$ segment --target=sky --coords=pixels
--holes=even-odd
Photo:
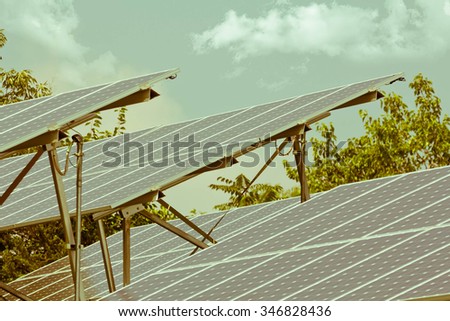
[[[177,80],[161,82],[154,88],[162,95],[148,103],[130,107],[127,116],[127,132],[205,116],[399,72],[404,72],[408,81],[383,88],[402,95],[410,105],[414,100],[407,85],[419,71],[433,81],[437,95],[442,99],[444,112],[450,115],[450,91],[448,87],[448,76],[450,69],[450,0],[402,0],[368,1],[346,0],[327,1],[251,0],[246,1],[228,0],[155,1],[137,0],[130,1],[116,0],[0,0],[0,29],[4,29],[9,43],[1,50],[2,68],[31,69],[39,80],[48,81],[56,93],[172,68],[181,68]],[[259,169],[243,169],[238,167],[203,175],[170,190],[165,194],[175,207],[187,211],[193,208],[210,212],[212,205],[225,201],[226,197],[208,189],[207,185],[214,182],[218,175],[233,177],[243,171],[250,176]],[[360,108],[368,109],[372,115],[379,115],[379,102],[336,111],[325,121],[334,123],[338,138],[342,140],[361,135],[363,128],[357,112]],[[281,183],[286,186],[292,186],[279,165],[261,177],[261,182]],[[106,126],[112,126],[112,116],[106,115]]]

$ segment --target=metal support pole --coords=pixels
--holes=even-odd
[[[81,241],[82,219],[81,221],[82,191],[82,171],[83,149],[83,136],[77,134],[72,137],[73,141],[77,143],[77,150],[76,154],[77,160],[77,168],[76,191],[76,228],[75,251],[75,268],[76,272],[75,293],[75,301],[80,301],[81,299],[80,295],[81,291],[81,250],[82,248]]]
[[[65,236],[65,240],[67,245],[68,254],[74,285],[76,284],[75,253],[75,241],[71,223],[63,181],[62,176],[58,171],[57,168],[59,168],[58,160],[58,156],[56,150],[56,143],[46,145],[47,150],[56,194],[58,205]],[[80,299],[85,301],[85,296],[82,284],[80,284]]]
[[[106,276],[110,293],[116,291],[115,282],[114,278],[109,250],[107,242],[105,228],[104,223],[102,219],[98,219],[100,220],[97,220],[97,230],[100,241],[105,271]]]
[[[132,215],[128,215],[122,212],[123,219],[122,223],[123,237],[123,286],[129,285],[131,281],[131,271],[130,273],[131,265],[131,252],[130,248],[131,244],[130,235],[131,219]]]
[[[137,204],[122,208],[121,207],[120,213],[123,218],[122,224],[123,236],[123,286],[129,285],[131,281],[131,248],[130,250],[131,244],[130,233],[131,223],[131,219],[133,215],[141,211],[145,210],[145,207],[141,204]]]
[[[299,180],[301,188],[301,201],[302,203],[306,201],[310,198],[309,192],[309,188],[307,183],[306,170],[305,161],[306,163],[306,146],[305,131],[303,131],[299,134],[294,137],[293,145],[294,149],[294,155],[297,167],[297,171],[299,176]]]

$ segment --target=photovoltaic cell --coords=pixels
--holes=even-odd
[[[346,294],[338,298],[344,300],[385,300],[398,294],[403,292],[410,287],[422,283],[432,277],[446,271],[450,266],[450,260],[448,253],[450,246],[450,227],[435,228],[427,232],[416,233],[418,235],[399,245],[390,251],[389,255],[377,256],[366,262],[363,265],[348,271],[350,275],[357,269],[363,276],[358,278],[361,283],[349,288]],[[364,273],[369,273],[369,279]],[[376,273],[370,273],[375,269]],[[450,287],[447,291],[449,294]]]
[[[159,301],[166,300],[184,300],[189,297],[193,296],[200,291],[203,291],[213,285],[223,281],[232,276],[238,274],[242,271],[250,268],[263,262],[266,258],[250,258],[232,262],[225,262],[206,267],[199,267],[194,271],[190,269],[181,271],[164,273],[158,278],[165,278],[165,274],[178,273],[178,282],[174,282],[171,284],[167,284],[166,287],[149,295],[144,297],[145,300]],[[245,283],[250,281],[244,278],[240,280]],[[214,296],[214,292],[210,292],[210,296]],[[173,291],[176,287],[177,291]],[[147,284],[151,286],[153,284]]]
[[[338,247],[337,245],[310,249],[289,253],[275,259],[276,254],[262,257],[256,269],[251,269],[247,268],[238,278],[228,275],[228,279],[211,287],[206,291],[197,291],[200,293],[194,293],[188,297],[192,300],[232,300],[241,295],[257,288],[266,283],[268,283],[275,278],[281,276],[302,265],[306,262],[310,262]],[[249,300],[262,300],[266,297],[271,297],[272,300],[277,300],[279,293],[266,291],[268,292],[261,295],[253,294]],[[293,285],[286,284],[285,287],[289,290]],[[243,278],[248,281],[242,282]],[[305,278],[306,282],[309,279]]]
[[[408,300],[421,298],[426,297],[434,297],[443,295],[447,295],[450,291],[450,269],[445,272],[437,275],[432,276],[431,278],[421,283],[415,285],[401,293],[396,295],[389,299],[396,300]]]

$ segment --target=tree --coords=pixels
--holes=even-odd
[[[51,94],[51,89],[47,82],[41,83],[34,78],[30,70],[17,71],[13,69],[6,71],[0,67],[0,105],[8,104],[39,97],[47,96]],[[6,44],[7,40],[3,29],[0,29],[0,49]]]

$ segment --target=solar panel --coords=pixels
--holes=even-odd
[[[248,147],[258,144],[272,136],[280,135],[291,136],[286,131],[298,125],[312,121],[325,112],[351,104],[357,99],[376,92],[377,88],[402,78],[401,73],[367,81],[261,105],[251,107],[178,124],[163,126],[147,131],[140,132],[129,138],[132,142],[140,142],[145,145],[150,142],[154,144],[153,163],[148,163],[147,155],[139,155],[136,149],[128,167],[105,168],[102,162],[110,160],[101,149],[108,144],[111,148],[111,143],[118,142],[117,146],[109,151],[124,156],[125,137],[117,137],[101,143],[97,142],[86,144],[85,155],[83,190],[83,210],[85,214],[111,209],[133,201],[143,195],[156,190],[164,190],[182,181],[197,171],[227,156],[240,155]],[[39,174],[32,172],[25,187],[12,194],[10,198],[0,209],[0,230],[59,218],[52,183],[44,168]],[[188,142],[191,135],[195,135],[195,142],[199,142],[203,148],[192,155],[188,153],[188,147],[182,147],[178,163],[174,157],[174,152],[163,155],[164,143],[173,143],[178,136],[180,141]],[[69,175],[65,180],[66,192],[68,196],[68,205],[71,212],[75,210],[75,176]],[[205,160],[206,147],[219,144],[225,148],[225,152]],[[24,194],[30,202],[23,204]],[[9,163],[5,167],[10,169],[14,166]],[[234,150],[226,150],[230,146],[234,146]],[[156,167],[155,162],[165,165]],[[184,166],[180,166],[180,162],[185,162]]]
[[[166,233],[158,234],[160,227],[151,225],[133,229],[132,243],[135,247],[132,260],[138,264],[133,273],[132,284],[109,295],[101,267],[101,256],[97,245],[89,246],[83,254],[88,265],[83,265],[95,274],[85,273],[85,279],[90,279],[87,291],[90,297],[105,300],[404,300],[450,293],[450,282],[444,280],[450,273],[448,250],[450,246],[450,186],[450,166],[340,186],[299,205],[298,199],[290,199],[236,209],[229,213],[213,234],[219,243],[192,256],[186,256],[193,247],[187,243],[176,243],[178,239]],[[39,285],[58,284],[65,292],[35,298],[62,300],[72,300],[73,287],[60,278],[70,269],[64,260],[52,264],[59,269],[43,268],[10,284],[32,297],[40,292],[29,293],[30,281],[39,280]],[[120,238],[117,234],[109,238],[113,262],[120,268]],[[204,227],[215,222],[222,213],[213,213],[194,218]],[[154,244],[153,240],[159,240],[163,243]],[[70,281],[70,274],[64,277]],[[59,277],[57,284],[55,274]]]
[[[138,92],[147,89],[155,83],[172,76],[178,73],[178,69],[174,69],[112,83],[74,91],[53,96],[16,103],[3,106],[0,110],[0,135],[2,139],[0,143],[0,153],[9,151],[19,148],[23,148],[27,142],[48,132],[61,129],[82,117],[105,108],[112,104]],[[33,146],[32,142],[25,147]]]
[[[381,234],[373,231],[353,238],[337,239],[332,242],[307,242],[312,239],[318,240],[317,235],[328,234],[337,228],[334,224],[321,225],[320,229],[311,235],[299,232],[308,230],[309,226],[305,224],[310,208],[333,196],[339,189],[360,187],[377,182],[378,186],[368,190],[337,206],[351,208],[359,201],[370,203],[374,189],[381,193],[385,186],[388,193],[396,181],[397,187],[413,186],[417,190],[422,190],[424,197],[434,192],[426,187],[448,178],[450,174],[450,167],[443,168],[339,187],[301,205],[295,206],[283,213],[284,220],[278,219],[279,215],[272,216],[270,221],[263,224],[256,222],[252,227],[217,245],[183,261],[183,268],[189,269],[189,273],[167,268],[106,297],[112,300],[120,298],[154,300],[168,300],[172,299],[185,300],[228,300],[232,299],[249,300],[308,300],[343,299],[361,286],[361,292],[352,298],[378,300],[386,299],[381,279],[397,272],[406,266],[417,268],[416,274],[420,275],[423,269],[438,273],[444,273],[449,266],[431,263],[449,246],[449,231],[450,225],[449,208],[442,208],[447,218],[434,226],[422,226],[414,230],[397,230],[388,234]],[[152,290],[152,284],[168,274],[176,273],[182,278],[159,290]],[[406,287],[415,285],[423,281],[411,276],[409,283],[402,287],[393,288],[389,294],[392,298],[395,291],[404,291]],[[233,264],[240,267],[246,260],[265,259],[258,263],[253,262],[249,268],[229,270]],[[219,280],[213,277],[205,279],[207,273],[212,276],[218,271],[227,271],[230,277]],[[379,283],[370,296],[363,295],[367,289],[362,285],[376,283],[380,279]],[[276,244],[277,239],[282,242],[262,253],[258,252],[264,242]],[[292,263],[288,272],[275,276],[272,272],[277,270]],[[303,228],[293,228],[289,219],[297,213],[296,225]],[[265,232],[266,241],[248,237],[258,235]],[[389,225],[402,219],[393,217],[391,222],[384,220],[384,225]],[[241,288],[252,281],[256,286],[246,290]],[[262,275],[268,275],[265,283],[255,280]],[[424,264],[420,267],[417,263],[428,257],[428,267]],[[235,248],[234,253],[223,252],[223,247]],[[418,210],[405,208],[406,216]],[[356,218],[365,213],[364,209],[360,209]],[[408,195],[397,195],[398,199],[406,199]],[[351,222],[355,217],[348,217],[345,225]],[[276,229],[277,224],[284,225],[285,229]],[[303,252],[320,250],[313,255]],[[413,185],[419,180],[425,185]],[[245,247],[238,246],[245,239]],[[262,210],[261,217],[269,214]],[[315,257],[311,260],[301,259],[306,257]],[[323,211],[330,213],[335,211],[330,209]],[[367,222],[371,216],[365,215]],[[447,183],[447,196],[450,189]],[[191,270],[196,265],[198,270]],[[389,199],[385,206],[389,207]],[[193,287],[200,284],[199,289]],[[240,289],[238,284],[243,284]]]

